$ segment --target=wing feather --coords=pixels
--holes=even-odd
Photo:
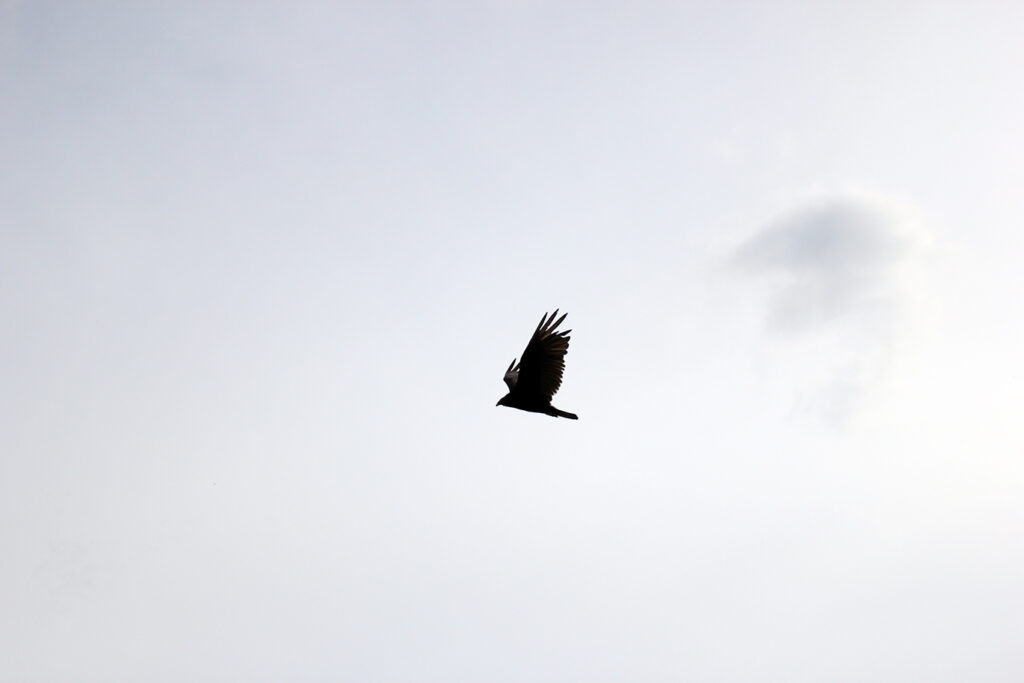
[[[545,313],[535,331],[521,357],[516,385],[517,393],[548,403],[560,387],[565,366],[564,359],[568,349],[571,330],[558,333],[557,328],[566,318],[566,313],[556,320],[559,311],[557,309],[549,316]]]
[[[510,364],[503,378],[508,387],[510,392],[515,389],[519,374],[519,366],[516,366],[516,358]]]

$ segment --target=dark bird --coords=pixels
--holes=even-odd
[[[564,368],[564,360],[568,347],[571,329],[561,332],[555,331],[568,314],[563,314],[556,322],[557,310],[549,316],[545,313],[522,354],[521,360],[517,366],[515,358],[504,375],[504,380],[510,391],[497,402],[496,406],[505,406],[532,412],[544,413],[551,416],[578,419],[577,415],[558,409],[551,405],[551,399],[560,387]]]

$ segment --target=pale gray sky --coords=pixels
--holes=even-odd
[[[500,1],[471,3],[240,3],[0,2],[0,454],[0,681],[912,681],[1019,681],[1024,675],[1024,486],[1020,290],[1024,94],[1024,8],[1013,3],[602,3]],[[507,362],[520,353],[541,314],[560,306],[574,331],[558,407],[580,414],[578,423],[496,407]]]

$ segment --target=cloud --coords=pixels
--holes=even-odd
[[[731,256],[734,264],[747,279],[766,286],[765,323],[780,350],[772,361],[791,366],[786,373],[796,384],[796,403],[832,420],[843,420],[854,411],[867,390],[889,373],[896,351],[913,325],[917,294],[917,271],[930,239],[916,209],[888,198],[861,192],[845,192],[805,201],[769,224],[738,247]]]

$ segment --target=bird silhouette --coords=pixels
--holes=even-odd
[[[559,409],[551,405],[551,399],[560,387],[565,364],[564,359],[567,352],[571,329],[558,333],[557,328],[568,314],[564,314],[555,321],[557,310],[549,316],[545,313],[522,354],[519,365],[514,358],[503,377],[510,391],[497,402],[496,406],[505,406],[531,412],[543,413],[551,416],[578,419],[577,415]]]

